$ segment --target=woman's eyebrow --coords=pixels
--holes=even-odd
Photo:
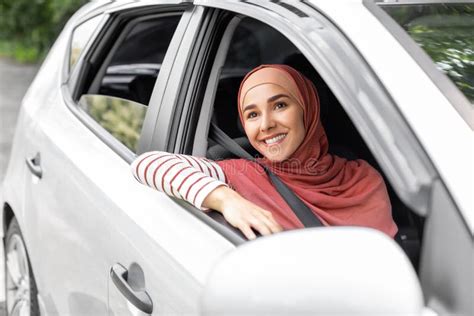
[[[242,111],[242,112],[246,112],[244,111],[249,110],[255,108],[256,106],[255,104],[252,104],[244,106],[243,110]]]
[[[288,95],[284,94],[277,94],[267,99],[267,103],[270,103],[283,97],[290,98]],[[254,108],[257,106],[254,104],[250,104],[245,106],[244,107],[242,111],[242,112],[246,112],[244,111],[249,110]]]
[[[289,98],[289,96],[285,94],[279,94],[275,95],[267,99],[267,103],[270,103],[280,98],[285,97]]]

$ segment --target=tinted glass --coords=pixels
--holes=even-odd
[[[436,64],[438,69],[445,73],[456,85],[463,94],[474,104],[474,4],[447,4],[438,3],[434,4],[406,5],[390,5],[382,7],[415,41],[432,59]]]
[[[72,35],[70,51],[69,62],[69,71],[71,71],[77,62],[81,53],[85,47],[92,35],[94,31],[97,27],[101,19],[101,16],[97,16],[84,22],[75,28]]]
[[[134,152],[136,152],[138,141],[141,131],[146,111],[146,106],[139,103],[114,97],[98,95],[83,95],[79,101],[79,106],[104,128],[109,132],[123,144]]]

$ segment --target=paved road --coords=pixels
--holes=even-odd
[[[0,180],[2,179],[6,169],[13,135],[21,100],[37,71],[38,66],[34,65],[22,65],[12,62],[7,59],[0,58]]]
[[[13,136],[21,100],[38,69],[38,65],[21,65],[13,62],[7,59],[0,58],[0,183],[3,179],[7,165]],[[0,247],[0,316],[3,316],[3,310],[1,309],[4,299],[4,286],[3,247]]]

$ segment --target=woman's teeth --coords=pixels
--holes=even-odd
[[[274,144],[275,143],[279,141],[285,137],[286,137],[287,134],[283,134],[279,135],[270,139],[266,139],[264,142],[268,145]]]

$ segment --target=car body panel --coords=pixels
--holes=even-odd
[[[199,291],[209,270],[220,255],[233,248],[232,244],[215,235],[212,230],[189,213],[185,212],[167,196],[143,187],[133,178],[128,164],[77,120],[61,102],[57,102],[54,107],[40,120],[44,134],[42,147],[49,150],[42,155],[44,163],[44,175],[40,182],[47,188],[37,201],[33,200],[30,209],[38,208],[33,212],[41,215],[35,223],[31,223],[31,230],[40,230],[41,244],[33,244],[45,257],[53,256],[57,258],[53,263],[46,261],[37,264],[41,267],[38,275],[69,275],[67,282],[61,279],[42,284],[44,289],[55,289],[55,293],[68,293],[67,288],[76,288],[75,296],[53,299],[53,301],[70,301],[70,306],[56,307],[60,314],[84,312],[95,315],[107,302],[106,293],[108,276],[111,266],[118,262],[126,266],[133,262],[139,263],[145,271],[149,292],[163,313],[188,311],[196,308]],[[66,169],[68,179],[58,180]],[[77,267],[76,274],[62,270]],[[85,306],[98,309],[84,311]],[[88,154],[91,150],[97,153],[92,157]],[[62,249],[60,255],[56,253],[58,247]],[[84,281],[84,275],[88,275],[90,279]],[[31,221],[36,216],[30,215]],[[52,244],[54,248],[45,247]],[[90,257],[94,260],[83,260]],[[187,293],[183,297],[181,291]]]

